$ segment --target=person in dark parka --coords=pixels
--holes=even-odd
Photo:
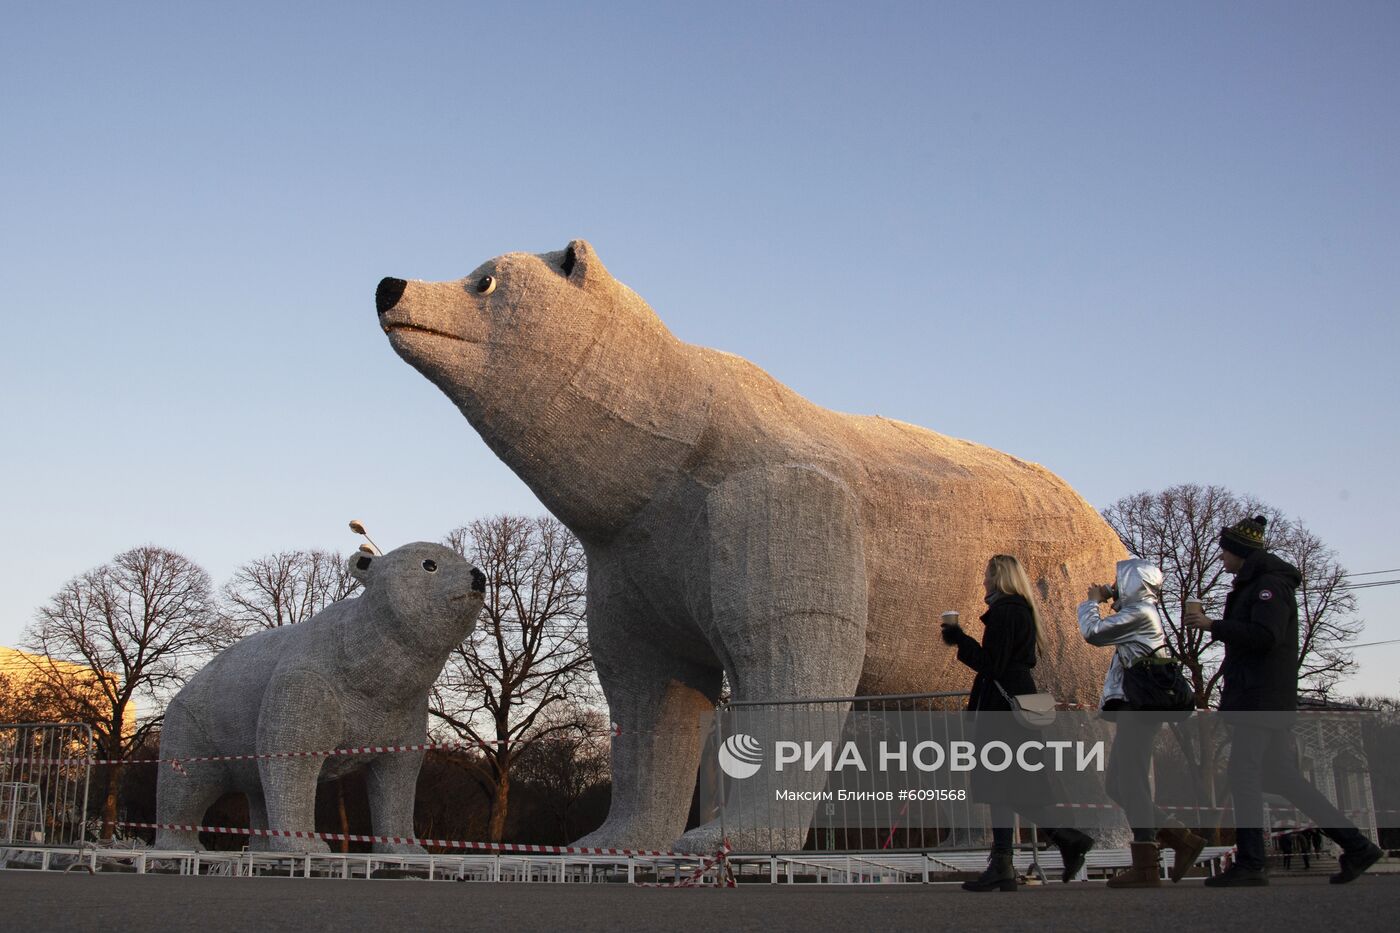
[[[1039,692],[1031,673],[1043,644],[1037,602],[1024,568],[1013,555],[993,555],[983,576],[988,610],[981,617],[984,627],[982,642],[977,642],[957,625],[943,625],[943,641],[956,647],[958,660],[976,672],[968,702],[968,711],[1001,714],[978,718],[974,737],[979,746],[999,739],[1013,748],[1037,734],[1012,722],[1010,697]],[[980,767],[972,772],[972,798],[990,805],[993,830],[993,845],[987,870],[977,880],[964,883],[964,888],[976,891],[1015,891],[1016,877],[1012,861],[1014,819],[1017,812],[1034,824],[1060,849],[1064,866],[1062,880],[1068,882],[1078,873],[1094,840],[1071,828],[1053,828],[1058,822],[1047,808],[1053,796],[1049,770],[1027,771],[1015,767],[993,772]]]
[[[1211,887],[1268,885],[1262,819],[1264,790],[1281,794],[1323,827],[1323,832],[1341,847],[1340,870],[1329,879],[1337,884],[1353,881],[1384,854],[1301,774],[1292,726],[1297,705],[1299,630],[1296,591],[1302,579],[1298,569],[1265,549],[1266,518],[1258,516],[1242,520],[1221,532],[1220,549],[1225,571],[1234,575],[1234,585],[1226,600],[1223,619],[1212,621],[1197,610],[1182,613],[1186,624],[1206,631],[1225,647],[1220,708],[1232,725],[1228,778],[1236,815],[1237,858],[1229,870],[1204,882]]]

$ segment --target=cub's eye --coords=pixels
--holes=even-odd
[[[437,571],[437,563],[430,559],[422,561],[422,566],[424,570],[430,573]]]
[[[493,292],[497,284],[496,279],[489,275],[482,278],[477,284],[477,290],[479,294],[486,295]]]

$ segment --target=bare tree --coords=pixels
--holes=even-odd
[[[1400,696],[1387,696],[1379,694],[1368,694],[1362,693],[1349,698],[1350,703],[1363,709],[1377,712],[1385,715],[1391,722],[1400,717]]]
[[[25,634],[25,646],[32,654],[32,677],[81,720],[90,723],[107,758],[122,762],[163,719],[158,714],[136,723],[132,714],[138,695],[157,707],[190,675],[200,655],[230,639],[226,623],[217,610],[208,576],[202,568],[176,552],[153,546],[142,546],[117,555],[112,561],[67,582],[37,614]],[[111,838],[115,822],[120,765],[104,768],[103,838]],[[75,676],[74,664],[90,673]]]
[[[1160,565],[1165,577],[1163,600],[1170,648],[1189,671],[1198,706],[1205,709],[1218,691],[1223,650],[1207,633],[1180,625],[1180,608],[1184,598],[1201,598],[1207,615],[1218,619],[1232,584],[1220,561],[1218,543],[1220,530],[1246,516],[1262,515],[1268,519],[1267,547],[1298,568],[1303,579],[1298,591],[1300,649],[1297,663],[1302,690],[1325,696],[1355,664],[1346,646],[1361,630],[1362,622],[1355,618],[1356,598],[1345,586],[1345,572],[1334,554],[1300,521],[1287,519],[1280,511],[1248,496],[1240,496],[1223,487],[1182,484],[1157,492],[1143,492],[1120,499],[1102,513],[1131,553]]]
[[[574,839],[578,834],[574,819],[579,803],[589,791],[606,783],[610,773],[610,753],[606,718],[600,710],[565,705],[557,718],[566,726],[563,730],[544,735],[516,757],[515,774],[519,783],[532,785],[540,792],[564,839]]]
[[[1347,574],[1338,561],[1335,553],[1298,520],[1285,527],[1274,544],[1275,551],[1299,569],[1302,579],[1298,594],[1300,631],[1299,680],[1305,690],[1322,698],[1329,697],[1338,683],[1355,669],[1356,663],[1347,645],[1361,633],[1364,623],[1355,616],[1357,606],[1356,597],[1347,584]]]
[[[223,589],[223,596],[230,621],[235,630],[244,633],[265,628],[275,628],[305,621],[327,606],[352,594],[361,585],[349,572],[347,558],[333,552],[322,550],[294,550],[265,555],[240,566]]]
[[[531,745],[553,735],[581,730],[577,718],[567,713],[596,701],[596,683],[585,630],[585,560],[581,544],[561,523],[550,517],[530,518],[505,515],[473,522],[450,533],[445,542],[475,564],[487,577],[483,614],[473,635],[451,655],[432,697],[430,711],[443,726],[482,749],[484,756],[474,760],[477,779],[492,801],[489,829],[490,842],[504,839],[512,765]]]

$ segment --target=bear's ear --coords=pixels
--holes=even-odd
[[[561,265],[561,270],[565,277],[575,284],[582,285],[597,279],[606,272],[590,244],[581,238],[570,242],[564,253]]]
[[[362,550],[352,555],[349,559],[348,567],[349,573],[363,584],[368,584],[371,568],[376,557]]]

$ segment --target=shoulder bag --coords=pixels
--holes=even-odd
[[[1052,694],[1045,693],[1025,694],[1012,696],[994,679],[993,682],[1010,707],[1015,721],[1023,727],[1031,729],[1041,729],[1054,724],[1056,713],[1056,701]]]
[[[1185,714],[1179,718],[1185,718],[1195,709],[1195,694],[1185,676],[1180,660],[1168,653],[1164,656],[1156,653],[1164,649],[1165,645],[1153,649],[1152,653],[1139,659],[1123,670],[1123,690],[1129,707],[1133,710]]]

